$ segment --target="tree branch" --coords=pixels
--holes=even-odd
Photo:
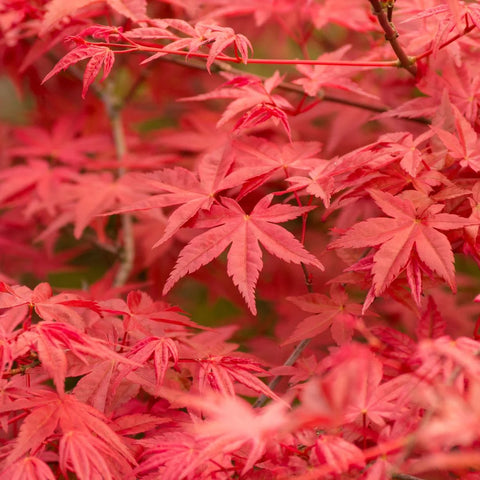
[[[117,159],[121,161],[127,152],[121,107],[116,101],[114,96],[111,91],[112,85],[110,82],[105,90],[101,90],[101,96],[111,123],[112,128],[112,132]],[[133,267],[135,254],[135,248],[133,232],[133,221],[131,213],[121,214],[123,245],[123,249],[120,261],[120,266],[113,283],[116,287],[124,285],[127,281]],[[125,174],[125,168],[121,167],[118,170],[119,177]]]
[[[322,101],[331,102],[379,113],[389,112],[389,108],[338,97],[328,94],[324,94],[321,98]],[[177,64],[189,68],[200,70],[207,72],[206,64],[203,62],[194,58],[185,59],[181,57],[160,57],[159,60]],[[249,72],[244,71],[222,61],[216,60],[209,69],[211,73],[225,72],[237,75],[249,75]],[[277,88],[288,91],[304,95],[303,87],[289,82],[281,82]],[[415,118],[401,117],[402,120],[425,124],[430,124],[430,120],[421,117]],[[266,77],[259,75],[254,75],[261,79],[265,79]]]
[[[392,479],[397,480],[424,480],[419,477],[414,476],[407,474],[400,473],[396,473],[392,475]]]
[[[404,68],[414,76],[416,75],[417,69],[415,62],[415,58],[408,56],[398,42],[398,34],[396,30],[388,19],[383,8],[379,0],[369,0],[372,6],[373,12],[377,17],[380,25],[384,31],[386,40],[391,44],[392,48],[400,62],[400,66]]]

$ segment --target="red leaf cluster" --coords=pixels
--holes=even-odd
[[[477,1],[257,0],[4,0],[0,6],[0,339],[0,479],[156,480],[409,479],[480,479],[480,275],[480,62],[480,7]]]

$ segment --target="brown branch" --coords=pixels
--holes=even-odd
[[[313,339],[309,338],[300,342],[295,348],[288,358],[282,365],[285,366],[292,366],[297,360],[301,354]],[[268,398],[266,395],[262,394],[255,402],[253,405],[254,408],[258,408],[263,406],[266,402]],[[273,391],[280,381],[283,375],[277,375],[269,382],[268,387]]]
[[[9,377],[17,375],[24,375],[27,371],[28,370],[36,367],[40,365],[41,363],[39,359],[37,358],[33,358],[31,363],[19,366],[20,367],[15,368],[5,371],[2,373],[2,377]]]
[[[111,124],[115,151],[118,160],[121,161],[127,152],[123,123],[122,108],[135,93],[138,88],[146,77],[146,75],[141,75],[131,87],[125,96],[121,99],[117,99],[112,91],[113,87],[113,83],[108,83],[105,88],[101,88],[97,84],[93,83],[90,87],[94,92],[102,101]],[[135,253],[135,248],[133,232],[133,220],[131,214],[121,214],[123,242],[123,248],[121,252],[120,267],[114,280],[114,286],[121,286],[125,284],[133,268]],[[72,76],[82,81],[83,79],[83,73],[75,66],[71,66],[68,70]],[[119,177],[125,174],[125,168],[121,167],[116,171]],[[49,55],[52,60],[57,60],[51,55]],[[111,253],[118,253],[115,248]],[[105,250],[110,250],[104,246]]]
[[[392,475],[392,479],[397,480],[424,480],[419,477],[401,473],[397,473]]]
[[[404,68],[414,76],[416,76],[417,68],[415,64],[415,58],[407,55],[401,46],[398,41],[398,34],[392,23],[388,19],[386,14],[379,0],[369,0],[372,6],[373,12],[377,17],[380,25],[384,31],[386,40],[390,43],[399,61],[399,66]]]

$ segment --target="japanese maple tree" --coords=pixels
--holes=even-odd
[[[472,0],[3,0],[0,4],[0,384],[0,479],[51,480],[404,479],[480,479],[480,2]]]

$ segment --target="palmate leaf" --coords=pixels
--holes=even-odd
[[[320,463],[327,463],[335,473],[341,474],[347,472],[351,465],[355,465],[361,467],[365,467],[365,461],[363,453],[358,447],[340,437],[329,435],[321,435],[315,444],[314,452]]]
[[[183,226],[202,210],[209,210],[213,203],[215,195],[221,191],[240,185],[246,180],[257,174],[257,169],[243,169],[229,173],[234,159],[228,146],[213,149],[201,157],[199,161],[196,174],[182,167],[161,170],[147,174],[131,174],[133,181],[142,182],[154,195],[109,213],[113,214],[137,211],[142,211],[179,205],[169,216],[168,221],[162,236],[153,246],[158,246],[165,242],[178,232]]]
[[[173,431],[155,438],[155,443],[153,447],[146,450],[142,456],[140,466],[133,472],[142,478],[147,473],[154,472],[164,480],[178,480],[186,477],[184,474],[187,466],[193,465],[198,466],[197,458],[200,454],[202,445],[191,434],[178,432]],[[192,478],[191,476],[186,478]]]
[[[55,477],[53,473],[46,463],[36,457],[31,456],[19,459],[19,460],[12,464],[0,473],[0,478],[3,478],[13,480],[55,480]]]
[[[223,113],[216,126],[219,127],[231,121],[234,117],[243,112],[243,116],[237,122],[234,128],[236,130],[250,126],[256,125],[273,117],[275,121],[280,121],[290,137],[290,127],[287,120],[286,112],[295,110],[288,100],[279,94],[273,94],[272,91],[281,84],[283,78],[277,70],[272,76],[262,81],[255,78],[246,76],[240,77],[230,77],[230,80],[223,85],[209,93],[183,98],[182,101],[200,101],[219,98],[233,99]]]
[[[16,461],[28,451],[35,451],[46,439],[52,435],[57,427],[60,411],[55,403],[48,402],[32,411],[26,418],[22,424],[13,449],[10,451],[7,462],[8,463]]]
[[[452,290],[456,291],[455,280],[454,259],[451,245],[447,237],[438,230],[451,230],[461,228],[471,224],[471,220],[452,214],[440,213],[444,206],[439,204],[435,204],[427,197],[415,191],[405,191],[403,197],[376,190],[368,191],[375,202],[390,218],[381,217],[368,219],[355,225],[340,238],[331,244],[330,248],[359,248],[369,246],[380,246],[373,258],[373,294],[377,296],[382,294],[407,265],[415,249],[419,259],[429,268],[446,281]]]
[[[40,31],[40,35],[55,27],[58,22],[65,17],[73,15],[80,9],[99,2],[99,0],[52,0],[48,3],[46,13]],[[104,3],[108,4],[112,9],[124,16],[134,21],[138,21],[146,18],[146,0],[104,0]]]
[[[223,205],[213,206],[208,218],[197,223],[197,227],[214,227],[206,232],[194,238],[180,253],[178,260],[165,285],[163,293],[167,293],[179,279],[190,273],[194,272],[217,257],[231,244],[227,261],[227,272],[244,298],[251,312],[256,315],[254,292],[259,274],[263,266],[261,249],[259,243],[261,243],[269,253],[287,262],[308,264],[323,269],[323,265],[311,254],[305,250],[302,244],[289,232],[275,223],[285,222],[311,210],[313,207],[294,207],[290,205],[270,205],[273,195],[268,195],[259,201],[250,214],[246,214],[237,202],[228,198],[223,198]]]
[[[217,356],[211,356],[197,361],[198,367],[195,378],[199,391],[203,393],[208,393],[212,391],[220,393],[227,396],[235,396],[234,382],[238,382],[255,392],[279,400],[279,397],[255,375],[265,375],[267,372],[256,361],[245,358],[226,355],[219,355]]]
[[[85,98],[88,89],[103,66],[104,70],[102,81],[107,77],[113,67],[114,59],[114,55],[110,48],[101,46],[89,45],[80,45],[65,55],[43,79],[42,84],[61,71],[66,69],[70,66],[77,63],[82,60],[90,58],[84,74],[83,81],[82,98]]]
[[[33,390],[30,398],[20,398],[2,405],[0,412],[29,411],[21,426],[20,431],[15,440],[13,447],[5,461],[4,466],[8,466],[16,461],[29,451],[33,452],[50,439],[53,435],[58,438],[58,429],[64,434],[62,445],[59,450],[61,467],[68,466],[68,470],[75,470],[80,479],[99,478],[94,476],[84,476],[88,469],[94,471],[100,469],[105,478],[119,478],[113,472],[127,471],[136,463],[131,453],[118,435],[112,430],[106,417],[93,408],[77,400],[73,395],[63,394],[59,395],[49,390]],[[96,451],[102,453],[105,463],[98,464],[98,459],[91,448],[92,444],[96,446]],[[113,474],[108,476],[107,470]]]
[[[289,420],[287,414],[289,408],[288,403],[281,401],[274,401],[262,409],[255,409],[239,397],[224,396],[212,394],[202,396],[165,389],[161,394],[178,405],[182,405],[194,412],[201,411],[205,421],[195,423],[193,435],[175,433],[162,436],[157,444],[145,453],[150,456],[147,461],[141,464],[138,470],[150,471],[164,464],[169,475],[160,475],[170,480],[187,478],[191,479],[202,478],[209,478],[211,476],[199,477],[197,471],[205,468],[213,459],[215,464],[231,452],[240,459],[243,466],[242,475],[251,469],[267,450],[269,445],[278,441],[282,431],[287,428]],[[178,458],[183,458],[185,462],[179,463]]]
[[[10,286],[0,281],[0,308],[13,308],[27,305],[30,309],[34,309],[40,318],[47,321],[61,321],[79,328],[84,328],[84,322],[77,308],[84,308],[92,311],[101,316],[100,306],[95,302],[85,299],[77,295],[64,293],[57,295],[53,295],[51,286],[45,282],[40,283],[32,290],[28,287],[16,285]]]
[[[101,478],[105,480],[112,480],[112,475],[107,462],[109,451],[105,444],[96,437],[89,433],[76,430],[71,430],[62,436],[59,445],[60,468],[65,478],[68,478],[68,471],[73,471],[79,480],[89,480],[93,478]]]
[[[164,51],[157,52],[142,63],[146,63],[171,53],[179,52],[187,49],[189,54],[195,53],[203,46],[209,45],[209,52],[206,66],[208,71],[217,57],[222,54],[227,47],[233,46],[241,59],[243,63],[247,64],[249,50],[252,52],[253,48],[249,40],[243,34],[236,34],[232,28],[220,26],[210,23],[199,22],[194,26],[185,21],[178,19],[162,19],[161,26],[171,28],[185,34],[186,38],[177,37],[179,38],[166,46]],[[161,32],[161,37],[165,38],[165,32]]]
[[[112,361],[117,361],[121,363],[134,363],[117,353],[106,345],[103,341],[94,337],[90,337],[86,335],[80,330],[61,322],[49,322],[43,321],[33,326],[22,335],[24,339],[32,344],[38,353],[42,366],[49,374],[53,380],[58,392],[64,394],[64,384],[67,371],[67,352],[87,364],[89,359],[95,358],[100,359],[108,359]]]
[[[350,302],[347,293],[341,288],[332,285],[329,296],[317,293],[313,293],[297,297],[286,298],[302,310],[314,314],[301,321],[296,327],[294,331],[283,344],[288,344],[300,341],[318,335],[330,327],[332,336],[337,343],[341,344],[351,340],[352,333],[358,317],[361,313],[362,308],[360,304]]]

